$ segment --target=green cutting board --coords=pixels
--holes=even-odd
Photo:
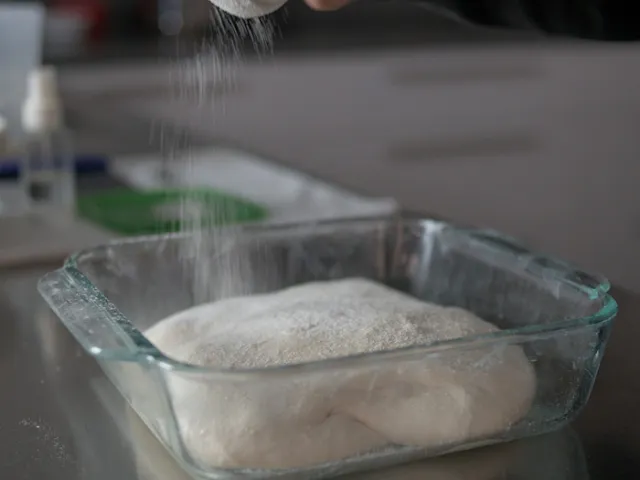
[[[268,217],[267,209],[259,205],[236,196],[211,189],[210,188],[138,191],[126,189],[116,189],[96,194],[80,196],[77,202],[77,213],[82,218],[121,235],[130,236],[170,233],[186,230],[194,224],[204,226],[217,226],[259,221]]]

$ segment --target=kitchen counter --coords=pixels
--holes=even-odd
[[[0,269],[0,419],[0,478],[22,480],[190,480],[130,409],[90,356],[86,354],[36,292],[37,280],[45,273],[59,267],[59,261],[22,268]],[[640,337],[640,325],[635,318],[640,311],[640,296],[621,288],[614,288],[612,294],[619,304],[620,310],[590,401],[571,428],[541,437],[416,464],[407,471],[400,468],[376,472],[376,478],[360,477],[356,480],[432,478],[438,480],[442,478],[473,480],[637,480],[640,476],[640,429],[636,427],[640,419],[640,351],[636,347],[636,339]],[[485,472],[502,472],[498,477],[486,476]],[[102,188],[91,183],[90,188]]]
[[[42,301],[36,291],[36,279],[55,265],[45,266],[35,269],[0,272],[0,383],[2,387],[0,398],[0,478],[16,480],[187,480],[186,476],[127,408],[117,392]],[[514,476],[502,477],[530,480],[637,480],[640,476],[640,409],[640,352],[636,344],[640,334],[640,325],[635,318],[640,311],[640,297],[615,288],[613,294],[620,304],[620,313],[590,401],[572,430],[544,437],[533,443],[515,442],[517,462],[506,456],[504,469]],[[496,449],[479,452],[475,461],[495,463]],[[401,474],[392,470],[387,478],[403,480]],[[477,477],[477,480],[493,480],[493,478]],[[444,475],[448,470],[438,469]],[[474,475],[465,478],[476,480]]]
[[[0,478],[16,480],[183,480],[183,474],[157,444],[145,434],[108,381],[45,306],[35,289],[37,278],[57,265],[0,271],[0,452]],[[402,163],[371,166],[356,162],[368,158],[364,153],[326,149],[313,153],[304,138],[278,137],[277,142],[288,140],[296,145],[262,145],[258,137],[251,146],[282,159],[287,164],[370,194],[394,194],[416,211],[436,209],[439,213],[473,223],[489,223],[493,218],[502,230],[516,233],[523,227],[536,234],[534,245],[544,245],[547,251],[581,252],[582,258],[607,266],[610,258],[626,260],[616,276],[633,270],[631,232],[619,248],[605,248],[593,242],[592,229],[600,230],[600,238],[622,235],[615,229],[592,224],[604,221],[613,222],[621,208],[634,204],[628,196],[637,176],[633,121],[625,132],[626,147],[615,151],[621,130],[598,131],[600,124],[588,125],[605,138],[599,154],[589,156],[594,147],[590,144],[578,152],[559,151],[553,165],[541,165],[541,157],[522,157],[512,168],[491,158],[457,162],[450,175],[465,171],[470,179],[480,175],[505,183],[491,188],[504,193],[506,186],[524,203],[507,205],[489,195],[461,189],[454,196],[457,203],[448,203],[447,165],[444,160],[425,164],[423,174],[400,177],[399,173],[423,167],[418,160],[404,159]],[[523,449],[524,469],[540,473],[531,479],[516,472],[509,478],[528,480],[637,480],[640,476],[640,354],[637,344],[640,328],[635,316],[640,314],[640,297],[621,287],[612,291],[621,308],[591,401],[568,434],[572,448],[558,449],[559,462],[550,462],[538,449]],[[79,150],[118,153],[149,152],[153,119],[143,114],[132,100],[144,94],[135,88],[117,98],[101,87],[102,97],[67,89],[69,120],[77,135]],[[606,63],[589,70],[583,65],[572,74],[586,79],[585,70],[596,80],[583,86],[586,96],[609,77],[613,64]],[[85,86],[92,82],[114,83],[108,71],[98,69],[89,75],[62,75],[66,85]],[[192,145],[206,145],[216,136],[201,130],[188,136]],[[576,81],[566,73],[564,89],[548,90],[553,95],[566,95]],[[637,84],[631,69],[625,70],[626,88]],[[624,88],[613,105],[624,111]],[[567,145],[591,130],[575,130]],[[144,85],[153,74],[141,73],[138,83]],[[590,173],[569,183],[575,171]],[[130,83],[139,74],[127,72],[123,77]],[[593,201],[586,207],[583,194],[591,192]],[[560,63],[577,58],[568,54],[556,60]],[[620,57],[619,63],[629,67],[632,61]],[[566,205],[577,210],[558,210],[558,205]],[[621,124],[610,110],[607,118]],[[604,150],[615,153],[601,161]],[[554,214],[565,223],[553,224]],[[619,182],[624,188],[607,188]],[[160,141],[156,137],[151,143],[157,148]],[[349,81],[363,83],[357,75]],[[488,56],[479,56],[480,62],[486,63]],[[576,109],[575,116],[589,116]],[[566,185],[557,180],[565,174]],[[368,129],[363,135],[378,135]],[[274,150],[282,147],[282,157]]]

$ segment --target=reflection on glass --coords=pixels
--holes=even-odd
[[[342,476],[339,480],[589,480],[585,460],[579,438],[569,428],[558,432],[516,442],[449,455],[420,462],[371,472]],[[188,480],[192,478],[178,465],[134,412],[126,406],[119,422],[130,442],[140,480]],[[111,386],[107,384],[103,391],[111,390]]]
[[[48,382],[57,384],[56,399],[67,413],[70,426],[74,436],[79,469],[87,473],[86,480],[111,480],[118,478],[137,480],[193,480],[174,460],[112,385],[87,358],[79,358],[77,346],[66,331],[49,328],[54,319],[43,313],[38,323],[42,350],[48,367]],[[571,430],[565,430],[529,439],[441,457],[387,469],[341,477],[341,480],[588,480],[589,478],[580,440]]]
[[[342,480],[381,480],[385,479],[402,480],[588,480],[587,468],[579,439],[569,428],[557,432],[529,439],[471,451],[454,454],[406,465],[374,472],[342,477]]]

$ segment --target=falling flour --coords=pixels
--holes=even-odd
[[[535,392],[535,373],[520,347],[501,345],[484,346],[464,352],[444,350],[436,355],[413,356],[404,360],[362,362],[352,368],[304,369],[242,374],[234,377],[224,373],[212,379],[176,373],[170,377],[169,388],[184,443],[190,454],[204,465],[231,468],[297,468],[331,462],[395,444],[428,448],[449,445],[499,434],[526,415]],[[426,303],[363,278],[311,283],[268,294],[227,299],[186,310],[160,322],[145,333],[151,342],[171,358],[196,365],[237,370],[292,365],[364,353],[396,349],[497,331],[497,328],[465,310]]]
[[[173,93],[176,104],[174,119],[169,126],[158,121],[158,129],[152,132],[163,154],[159,176],[164,186],[171,190],[190,186],[193,178],[201,186],[206,187],[207,181],[193,171],[196,164],[191,148],[193,129],[200,129],[204,121],[200,114],[213,115],[214,119],[225,113],[227,102],[237,92],[239,87],[237,73],[244,59],[247,46],[251,45],[258,61],[273,52],[273,43],[279,32],[278,26],[272,17],[246,18],[229,15],[220,9],[212,8],[209,36],[201,45],[197,45],[195,54],[186,58],[179,55],[177,61],[170,70],[170,89]],[[213,288],[219,295],[219,286],[212,286],[211,257],[216,254],[229,235],[234,236],[232,225],[228,225],[223,236],[217,227],[223,219],[236,216],[236,212],[230,211],[227,202],[212,205],[206,201],[207,195],[202,188],[186,192],[175,207],[156,213],[165,220],[175,220],[181,231],[187,234],[180,251],[185,269],[192,268],[192,279],[194,283],[194,295],[196,303],[204,303],[210,300]],[[216,269],[224,271],[225,277],[233,279],[229,289],[237,294],[239,286],[235,279],[247,280],[240,270],[244,264],[244,260],[231,259],[225,264],[216,263]],[[232,189],[226,192],[232,195],[236,192]],[[187,115],[181,116],[178,111],[184,111]],[[238,0],[237,5],[241,5],[244,1]]]

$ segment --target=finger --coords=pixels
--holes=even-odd
[[[351,0],[305,0],[308,6],[314,10],[323,11],[330,11],[337,10],[347,5]]]

